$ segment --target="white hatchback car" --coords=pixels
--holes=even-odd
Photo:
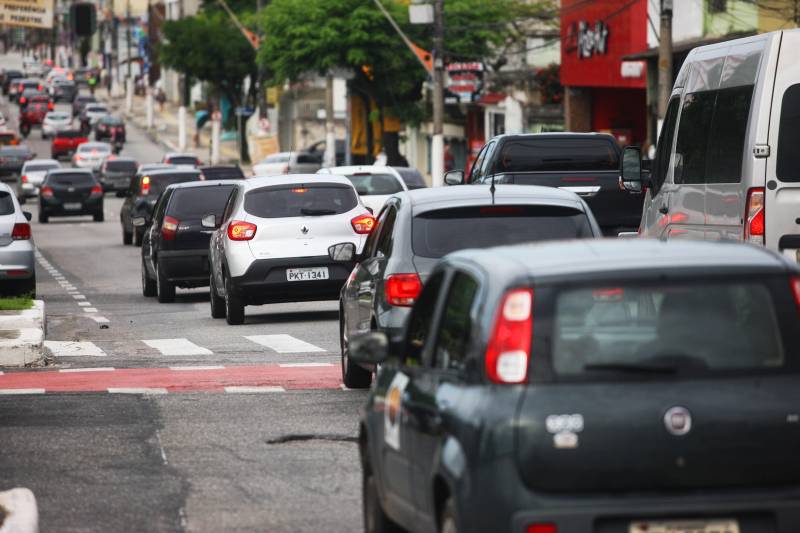
[[[209,254],[211,315],[216,318],[226,317],[229,324],[243,324],[245,306],[281,302],[336,300],[354,265],[331,260],[328,249],[337,243],[351,242],[361,251],[375,221],[360,200],[353,186],[346,177],[331,175],[289,175],[254,178],[237,182],[220,221],[212,215],[205,216],[202,223],[206,228],[217,228],[211,237]]]
[[[30,222],[31,213],[22,211],[10,186],[4,183],[0,183],[0,285],[2,294],[28,295],[35,296],[36,286],[34,251]]]
[[[98,170],[106,158],[112,154],[112,148],[110,144],[105,142],[87,142],[79,145],[72,159],[73,165],[78,168],[86,168],[94,170]]]
[[[55,135],[57,132],[70,129],[72,122],[72,118],[71,113],[59,111],[50,111],[45,116],[42,123],[42,138],[47,138]]]
[[[42,183],[48,171],[51,170],[61,168],[60,163],[53,159],[34,159],[24,163],[22,167],[17,185],[17,197],[22,204],[27,198],[37,196]]]
[[[421,173],[414,168],[381,166],[342,166],[319,169],[318,174],[332,174],[346,176],[355,187],[363,202],[373,213],[378,214],[388,198],[396,193],[428,187]]]

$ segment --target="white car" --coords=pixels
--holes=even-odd
[[[212,235],[209,250],[211,315],[216,318],[226,317],[229,324],[243,324],[245,306],[281,302],[336,300],[355,264],[331,260],[328,248],[343,242],[351,243],[361,250],[376,221],[362,203],[349,180],[343,176],[323,175],[290,175],[253,178],[236,182],[222,221],[211,215],[204,218],[201,225],[208,228],[217,228]]]
[[[112,154],[112,148],[109,143],[101,142],[87,142],[79,145],[72,159],[73,166],[80,168],[87,168],[98,171],[105,158]]]
[[[332,174],[346,176],[355,187],[363,202],[374,214],[378,214],[386,201],[391,195],[405,191],[428,187],[421,173],[416,169],[405,167],[371,166],[343,166],[341,167],[323,168],[318,171],[319,174]]]
[[[103,104],[94,103],[90,103],[85,106],[84,111],[85,115],[88,119],[91,126],[94,126],[99,119],[110,114],[109,109]]]
[[[36,285],[34,247],[30,223],[31,214],[21,210],[20,206],[8,184],[0,183],[0,283],[9,285],[5,293],[28,294],[35,297]]]
[[[37,196],[42,183],[49,170],[61,168],[60,163],[53,159],[34,159],[24,163],[21,169],[17,185],[17,197],[22,203],[27,198]]]
[[[72,119],[71,114],[67,112],[57,111],[50,111],[45,116],[42,123],[42,138],[47,138],[53,136],[60,131],[71,129]]]
[[[261,161],[253,166],[253,170],[254,176],[271,176],[289,174],[308,174],[316,172],[321,168],[321,160],[318,155],[307,152],[299,151],[301,152],[281,152],[269,155]]]

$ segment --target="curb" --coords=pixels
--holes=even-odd
[[[13,312],[0,312],[0,367],[20,367],[36,365],[42,362],[44,358],[44,341],[46,326],[45,303],[41,300],[34,300],[34,307],[28,310]]]
[[[15,488],[4,492],[0,492],[0,509],[5,515],[0,514],[0,533],[38,533],[38,506],[34,495],[32,491],[26,488]]]

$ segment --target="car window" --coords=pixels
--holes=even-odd
[[[404,191],[399,181],[395,176],[388,174],[375,174],[367,173],[365,174],[355,174],[346,176],[354,186],[359,195],[389,195]]]
[[[222,223],[226,222],[231,218],[234,207],[236,203],[236,200],[240,192],[238,188],[234,188],[228,199],[222,215]]]
[[[244,179],[244,175],[241,169],[237,167],[226,168],[206,168],[202,170],[202,172],[206,180],[231,179]]]
[[[234,186],[210,186],[176,189],[173,193],[168,209],[168,213],[179,220],[195,219],[199,220],[206,215],[213,214],[219,219]]]
[[[25,165],[25,172],[35,172],[39,171],[39,172],[57,168],[59,168],[59,164],[35,164],[31,165]]]
[[[592,228],[586,214],[573,208],[554,206],[511,206],[484,206],[443,209],[421,213],[415,217],[412,223],[412,245],[415,255],[432,258],[439,258],[454,251],[469,248],[484,248],[494,246],[560,239],[593,238]]]
[[[138,166],[135,161],[125,161],[114,160],[110,161],[107,161],[105,167],[106,171],[121,172],[126,172],[135,173]]]
[[[545,171],[616,171],[619,167],[618,151],[612,140],[605,138],[594,139],[583,137],[578,138],[563,136],[541,136],[543,137],[511,138],[504,141],[495,160],[494,173],[503,173]]]
[[[478,182],[485,176],[485,169],[496,142],[497,141],[490,141],[481,152],[473,167],[473,173],[469,181]]]
[[[47,177],[47,185],[57,185],[68,186],[77,185],[82,186],[95,184],[95,180],[91,174],[83,173],[60,173],[56,174],[49,174]]]
[[[714,91],[691,93],[685,96],[681,113],[675,151],[674,174],[674,183],[679,184],[700,184],[705,182],[705,174],[708,146],[708,142],[716,95]]]
[[[706,183],[740,183],[745,140],[753,91],[753,86],[741,86],[718,90],[714,116],[710,132],[708,157],[706,173]]]
[[[149,195],[153,196],[159,194],[170,185],[175,184],[199,180],[199,174],[192,172],[190,173],[174,173],[150,175],[150,182]]]
[[[427,188],[427,184],[421,173],[417,169],[398,167],[395,169],[400,175],[409,190],[421,189],[422,188]]]
[[[356,207],[358,200],[354,189],[350,186],[331,183],[316,183],[312,185],[285,185],[264,187],[249,191],[246,195],[244,207],[246,212],[255,216],[263,218],[275,218],[330,215],[345,213]]]
[[[657,147],[655,166],[653,168],[653,194],[657,194],[664,182],[668,173],[669,165],[678,113],[680,106],[680,97],[676,96],[670,101],[662,128]]]
[[[198,162],[197,158],[193,156],[177,156],[169,158],[169,163],[173,165],[196,165]]]
[[[599,284],[578,288],[569,287],[559,291],[555,299],[553,318],[552,359],[553,367],[558,374],[571,375],[594,372],[593,365],[642,365],[679,367],[688,371],[709,372],[720,370],[776,368],[784,365],[786,357],[774,301],[769,287],[761,281],[735,280],[728,282],[690,283],[683,281],[612,285]],[[797,309],[791,309],[791,298],[787,298],[786,315],[794,317]],[[598,368],[597,372],[614,371],[608,368]]]
[[[389,211],[389,206],[384,206],[377,216],[376,218],[376,222],[373,229],[369,234],[365,243],[363,253],[364,257],[374,257],[376,250],[376,244]]]
[[[422,291],[408,319],[405,354],[407,364],[419,364],[425,344],[428,338],[432,324],[438,298],[444,277],[443,272],[438,272],[431,277],[424,286]]]
[[[298,154],[296,160],[298,164],[321,164],[322,160],[322,156],[313,154]]]
[[[9,215],[14,214],[15,210],[13,199],[10,193],[6,191],[0,191],[0,216]]]
[[[394,232],[393,229],[396,221],[397,211],[394,206],[389,206],[386,211],[386,215],[380,231],[380,235],[378,238],[376,245],[376,254],[385,257],[390,257],[392,252]]]
[[[480,177],[480,168],[482,164],[488,149],[488,145],[485,145],[479,152],[470,170],[467,182],[476,183]]]
[[[795,84],[788,88],[783,95],[779,128],[777,152],[777,176],[781,181],[792,182],[800,181],[800,132],[800,88],[800,84]]]
[[[490,142],[484,160],[481,166],[480,174],[484,177],[488,176],[498,171],[496,168],[490,168],[493,164],[495,167],[493,160],[496,150],[500,142]]]
[[[437,335],[433,366],[443,370],[463,370],[472,331],[472,310],[478,290],[478,282],[471,276],[462,272],[457,272],[452,280],[442,312],[442,316]]]
[[[166,207],[169,201],[171,195],[170,191],[163,191],[159,197],[156,202],[156,205],[154,209],[154,220],[157,224],[161,222],[165,214]]]

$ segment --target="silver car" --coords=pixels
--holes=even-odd
[[[89,122],[91,126],[95,125],[99,119],[110,114],[109,109],[103,104],[95,103],[91,103],[86,105],[84,109],[84,113]]]
[[[70,129],[72,122],[72,117],[68,112],[56,111],[50,111],[45,116],[42,123],[42,138],[47,138],[53,136],[60,131]]]
[[[34,159],[24,163],[19,176],[16,193],[18,200],[23,204],[27,198],[37,196],[44,178],[49,170],[61,168],[60,163],[53,159]]]
[[[13,191],[7,184],[0,183],[0,282],[3,294],[28,294],[35,297],[36,285],[34,247],[29,221],[32,214],[22,211]]]
[[[112,148],[109,143],[101,142],[87,142],[79,145],[72,159],[73,165],[78,168],[85,168],[93,170],[98,170],[106,158],[112,154]]]

